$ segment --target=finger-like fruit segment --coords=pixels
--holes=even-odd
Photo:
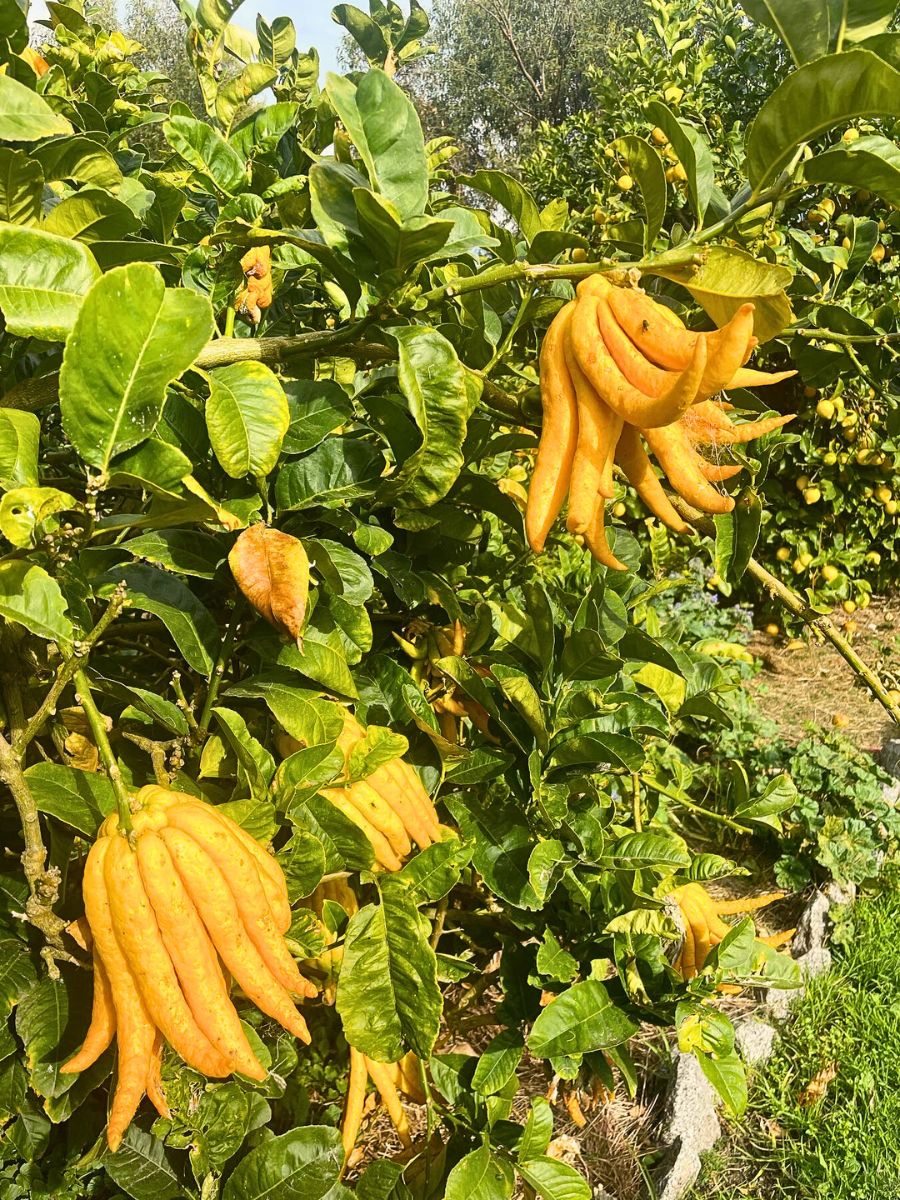
[[[98,953],[94,948],[93,957],[93,997],[91,1022],[81,1048],[78,1053],[60,1068],[61,1073],[66,1074],[80,1072],[92,1065],[109,1046],[112,1042],[116,1031],[116,1016],[112,992],[106,970]]]
[[[107,1141],[111,1152],[117,1150],[146,1090],[148,1066],[155,1036],[155,1029],[115,934],[106,886],[104,866],[111,839],[105,838],[95,843],[88,855],[83,878],[83,894],[86,914],[94,939],[94,944],[106,970],[116,1011],[118,1056],[117,1080],[107,1126]]]
[[[642,430],[643,435],[675,491],[689,503],[701,511],[712,514],[729,513],[735,507],[733,498],[720,493],[705,479],[696,464],[697,456],[680,422],[664,428]]]
[[[235,837],[213,817],[196,806],[178,806],[169,810],[169,823],[195,839],[207,852],[228,881],[247,932],[272,974],[284,987],[298,995],[316,994],[300,972],[275,924],[254,860]]]
[[[365,1058],[367,1070],[381,1097],[390,1118],[404,1147],[409,1148],[412,1143],[408,1121],[396,1088],[391,1077],[390,1066]]]
[[[567,345],[567,361],[576,392],[578,419],[578,440],[570,479],[567,527],[571,532],[584,533],[592,524],[601,497],[611,498],[614,494],[612,467],[615,448],[622,425],[622,419],[606,405],[593,388],[580,368],[572,347]]]
[[[743,469],[740,464],[714,464],[700,457],[697,463],[698,468],[706,480],[710,482],[721,482],[733,478]]]
[[[604,503],[602,498],[598,505],[594,520],[585,533],[585,541],[593,557],[604,566],[614,570],[627,571],[628,567],[615,556],[610,548],[606,537],[605,524]]]
[[[710,396],[726,387],[736,372],[749,357],[753,332],[754,304],[747,303],[742,305],[727,324],[707,341],[707,361],[699,389],[701,395]]]
[[[362,1120],[365,1101],[368,1076],[365,1055],[350,1046],[350,1066],[348,1086],[341,1129],[342,1142],[345,1159],[349,1156],[355,1146]]]
[[[344,788],[322,788],[319,793],[362,831],[372,846],[377,862],[390,872],[402,869],[402,861],[395,853],[386,837],[377,830],[348,799]]]
[[[227,1060],[232,1069],[257,1080],[265,1079],[266,1073],[250,1047],[223,980],[216,953],[198,913],[177,871],[164,841],[156,833],[147,833],[137,840],[137,857],[142,880],[157,919],[164,944],[171,958],[185,997],[200,1030]]]
[[[673,531],[681,533],[688,532],[689,527],[676,512],[655,473],[641,442],[639,432],[632,426],[626,425],[623,429],[617,448],[616,459],[631,484],[651,512]]]
[[[175,865],[221,959],[242,990],[257,1007],[307,1044],[311,1041],[309,1031],[303,1018],[294,1006],[289,993],[274,977],[245,929],[233,895],[226,880],[213,860],[200,845],[180,829],[167,827],[159,832],[171,854]]]
[[[599,331],[615,363],[622,372],[628,382],[648,396],[657,398],[670,391],[678,377],[678,373],[665,370],[651,362],[635,345],[617,322],[607,297],[603,295],[598,302],[596,310]]]
[[[143,886],[135,853],[123,836],[112,837],[105,862],[104,871],[116,936],[136,980],[150,1016],[168,1042],[187,1063],[205,1074],[215,1077],[224,1077],[230,1073],[231,1066],[200,1030],[186,1001],[170,958],[162,939],[156,918]]]
[[[395,854],[401,858],[408,856],[412,849],[410,840],[398,816],[379,793],[374,789],[368,779],[355,781],[347,790],[348,798],[375,828],[387,838]]]
[[[537,553],[543,550],[547,536],[565,501],[577,438],[576,396],[564,356],[564,336],[576,303],[570,302],[557,314],[544,337],[540,359],[542,418],[541,438],[529,489],[525,515],[526,533],[530,547]]]
[[[797,374],[796,370],[791,370],[773,373],[769,373],[745,367],[741,367],[736,371],[727,384],[723,385],[723,390],[730,390],[740,388],[752,389],[757,387],[773,385],[793,377]]]
[[[708,361],[713,362],[720,349],[731,337],[734,323],[742,330],[746,327],[746,317],[738,313],[722,329],[706,332],[692,331],[674,324],[669,310],[638,289],[615,287],[608,292],[608,301],[619,324],[642,353],[658,366],[673,370],[684,370],[690,363],[698,340],[705,341]],[[743,351],[744,359],[751,348],[748,338],[744,337]]]
[[[599,332],[598,311],[602,298],[587,294],[580,298],[570,325],[571,346],[580,367],[597,393],[608,406],[626,421],[641,427],[655,427],[668,424],[677,419],[695,401],[706,362],[706,344],[696,340],[692,343],[690,355],[680,374],[675,376],[671,387],[658,397],[650,397],[629,383],[615,362]],[[614,293],[623,289],[612,289],[609,295],[610,304]],[[669,331],[679,333],[666,321]]]
[[[161,1069],[164,1040],[160,1032],[156,1031],[148,1065],[148,1070],[146,1086],[146,1094],[160,1116],[164,1119],[170,1119],[171,1114],[162,1084]]]

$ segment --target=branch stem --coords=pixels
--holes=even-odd
[[[94,701],[89,680],[83,667],[79,666],[73,677],[77,692],[77,700],[85,712],[98,753],[116,796],[120,828],[127,833],[132,829],[129,793],[112,750],[107,733],[105,722]]]
[[[752,834],[752,830],[736,821],[726,815],[705,808],[684,797],[680,792],[676,792],[650,777],[641,776],[639,781],[647,787],[682,807],[707,819],[726,826],[744,835]]]

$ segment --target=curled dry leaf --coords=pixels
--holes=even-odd
[[[268,621],[300,644],[307,603],[309,579],[309,562],[301,540],[259,522],[245,530],[236,541],[229,554],[229,565],[236,583],[254,608]]]

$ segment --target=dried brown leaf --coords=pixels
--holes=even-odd
[[[237,585],[251,604],[266,620],[300,644],[307,604],[309,580],[309,562],[301,540],[259,522],[249,527],[240,535],[229,553],[229,565]]]

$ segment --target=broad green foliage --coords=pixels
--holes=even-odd
[[[799,413],[773,457],[761,443],[737,458],[757,473],[754,484],[764,501],[760,548],[770,569],[806,589],[814,603],[866,605],[872,590],[889,584],[900,530],[894,499],[900,470],[894,340],[898,334],[893,240],[897,222],[896,80],[898,35],[888,31],[893,4],[834,5],[828,0],[754,0],[743,7],[758,24],[747,25],[734,5],[713,0],[653,0],[654,31],[618,46],[607,66],[592,77],[596,107],[539,132],[525,171],[539,197],[573,196],[570,228],[588,237],[595,255],[667,251],[701,214],[707,226],[722,218],[724,194],[745,202],[751,185],[762,195],[788,170],[776,204],[763,203],[729,228],[729,252],[717,245],[694,271],[681,265],[660,273],[683,284],[716,323],[732,312],[739,293],[755,301],[769,368],[796,367],[797,381],[761,393],[753,406]],[[647,175],[648,155],[667,170],[660,218],[659,167]],[[637,186],[624,193],[615,184],[625,167]],[[662,290],[679,308],[682,297],[663,285]],[[785,47],[799,69],[788,71]],[[826,399],[825,415],[816,412],[818,400]],[[666,145],[647,135],[661,130]],[[828,342],[823,328],[839,335]]]
[[[542,557],[526,550],[521,509],[538,430],[537,354],[547,324],[593,265],[572,262],[600,228],[570,211],[562,173],[537,190],[501,170],[454,176],[446,143],[430,143],[393,69],[425,53],[426,14],[372,1],[370,15],[344,4],[335,13],[357,39],[370,69],[320,81],[317,57],[286,18],[243,29],[225,0],[182,6],[204,111],[166,101],[163,79],[141,69],[138,44],[93,22],[78,0],[52,6],[53,41],[29,59],[18,7],[0,0],[0,216],[0,697],[0,776],[15,801],[4,809],[9,862],[0,892],[0,997],[11,1019],[0,1031],[0,1105],[11,1194],[228,1200],[511,1195],[524,1185],[543,1198],[588,1200],[588,1181],[548,1153],[554,1113],[540,1096],[522,1121],[511,1119],[525,1050],[569,1085],[636,1088],[628,1043],[643,1021],[679,1036],[735,1112],[744,1104],[745,1079],[728,1020],[707,1003],[721,983],[780,988],[798,982],[791,960],[762,948],[744,920],[688,983],[673,967],[681,936],[669,892],[692,880],[719,880],[742,869],[696,836],[698,775],[687,754],[733,723],[726,700],[742,683],[741,664],[711,656],[663,597],[674,581],[639,574],[643,554],[663,555],[659,531],[636,520],[609,524],[610,539],[629,572],[606,572],[559,525]],[[267,1080],[205,1081],[167,1052],[162,1073],[172,1116],[155,1120],[145,1105],[116,1156],[100,1153],[115,1053],[77,1077],[59,1072],[89,1022],[88,975],[64,926],[81,913],[80,878],[87,845],[115,803],[115,789],[161,780],[218,804],[279,856],[293,904],[290,948],[327,987],[307,1008],[313,1044],[306,1048],[237,999]],[[858,111],[834,83],[863,58],[889,80],[889,45],[863,48],[837,48],[786,76],[765,104],[773,114],[742,143],[739,129],[709,140],[696,111],[665,83],[640,97],[649,109],[610,134],[617,178],[627,165],[641,193],[602,244],[606,267],[641,268],[690,320],[724,320],[749,297],[771,360],[795,355],[805,378],[853,381],[845,352],[878,379],[890,346],[836,336],[894,327],[889,304],[849,313],[843,304],[880,279],[866,264],[878,227],[862,212],[846,218],[850,250],[793,229],[789,253],[764,243],[771,203],[797,204],[820,186],[799,176],[814,118],[838,129]],[[414,1051],[423,1062],[434,1139],[406,1164],[379,1160],[347,1182],[337,1128],[350,1045],[380,1062]],[[326,793],[345,769],[338,741],[346,704],[370,731],[348,762],[354,781],[402,756],[440,805],[441,837],[393,873],[378,871],[372,844]],[[289,641],[248,606],[226,563],[239,531],[261,521],[303,541],[312,583],[301,638]],[[772,438],[745,458],[754,474],[733,514],[687,544],[712,550],[725,588],[737,586],[759,539],[782,519],[761,503],[788,440]],[[783,772],[754,781],[716,759],[736,783],[700,800],[710,820],[762,835],[802,828],[804,795]],[[893,188],[895,165],[879,128],[855,156],[826,141],[804,161],[817,180]],[[703,81],[709,53],[681,28],[669,47],[676,77]],[[661,156],[645,134],[658,124],[677,148],[688,177],[673,202]],[[441,1053],[472,1018],[490,1029],[472,1054]],[[329,898],[314,915],[311,895],[323,878],[350,886],[359,906]],[[756,178],[785,190],[751,197],[740,170],[745,150]],[[238,295],[270,279],[272,287],[252,321]],[[818,842],[820,866],[840,855],[830,826]],[[820,79],[780,111],[802,71]],[[656,4],[663,42],[675,26]],[[810,336],[784,332],[799,313]],[[865,112],[880,102],[873,70]]]

